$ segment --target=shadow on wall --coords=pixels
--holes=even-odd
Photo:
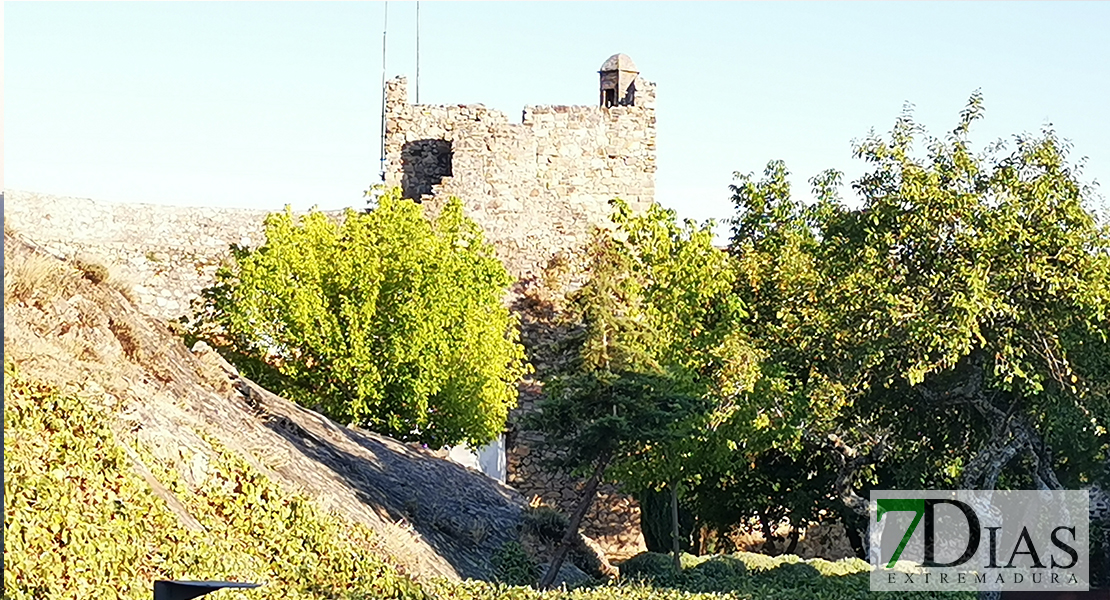
[[[425,139],[408,142],[403,145],[401,154],[402,170],[402,190],[404,198],[420,201],[421,197],[432,194],[433,187],[441,182],[443,178],[452,176],[452,146],[449,141],[438,139]]]

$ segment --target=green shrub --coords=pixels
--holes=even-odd
[[[262,365],[260,383],[275,392],[308,406],[343,424],[353,424],[405,441],[417,441],[437,448],[462,442],[481,447],[503,431],[509,410],[517,404],[517,382],[528,369],[516,319],[502,301],[512,279],[475,222],[465,216],[460,200],[451,200],[434,220],[427,219],[421,205],[401,198],[394,189],[369,213],[348,210],[340,223],[318,211],[295,217],[290,210],[269,215],[264,221],[265,244],[255,249],[233,247],[231,263],[216,272],[216,285],[202,292],[204,306],[194,332],[246,373]]]
[[[770,579],[783,580],[790,583],[794,583],[809,579],[820,578],[821,574],[815,567],[808,563],[804,562],[783,562],[770,569],[760,572],[759,576]]]
[[[653,580],[664,582],[674,580],[678,574],[675,569],[672,555],[652,552],[643,552],[627,560],[619,566],[622,578]]]
[[[523,531],[548,542],[557,542],[564,536],[569,523],[568,518],[561,512],[549,506],[540,506],[525,510],[523,515],[522,526]]]
[[[535,586],[539,576],[538,567],[535,561],[528,555],[519,542],[509,541],[502,545],[492,557],[491,562],[494,568],[494,577],[497,582],[512,586]]]
[[[978,596],[972,592],[949,593],[931,592],[909,592],[894,594],[870,591],[867,575],[861,572],[854,578],[832,577],[809,580],[803,585],[791,587],[759,581],[751,577],[737,578],[735,588],[716,590],[700,590],[684,586],[669,587],[639,580],[622,583],[580,587],[568,591],[558,590],[543,592],[528,588],[471,580],[459,582],[434,581],[426,586],[434,597],[446,600],[887,600],[895,596],[900,600],[974,600]]]
[[[745,564],[748,570],[768,570],[773,568],[782,563],[786,557],[774,557],[762,554],[746,552],[737,552],[728,555],[739,560]]]
[[[679,556],[681,567],[683,571],[694,567],[709,559],[711,557],[702,557],[685,552],[681,552]],[[668,556],[672,556],[669,553]],[[672,561],[673,563],[673,556]]]
[[[726,592],[745,588],[746,582],[742,580],[746,575],[747,569],[745,564],[738,559],[732,557],[719,555],[704,559],[685,570],[682,575],[680,585],[682,589],[693,592]]]
[[[728,555],[718,555],[702,561],[688,569],[683,573],[716,580],[730,579],[747,575],[747,565],[739,559]]]
[[[858,558],[851,558],[834,561],[830,561],[818,558],[806,561],[812,566],[823,576],[840,576],[863,572],[870,572],[870,565],[865,561]]]

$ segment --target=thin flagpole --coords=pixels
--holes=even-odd
[[[416,95],[416,104],[420,104],[420,3],[418,0],[416,3]]]
[[[386,158],[385,154],[386,136],[386,102],[387,98],[386,87],[386,38],[388,26],[388,0],[384,4],[383,32],[382,43],[382,66],[381,87],[382,91],[381,108],[381,129],[380,152],[380,177],[383,184],[385,180],[385,168]]]

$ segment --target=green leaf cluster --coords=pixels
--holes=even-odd
[[[669,425],[644,433],[645,442],[621,456],[613,466],[612,476],[633,490],[657,489],[665,484],[697,477],[697,468],[690,463],[708,460],[705,450],[717,424],[736,409],[736,399],[753,386],[758,377],[759,359],[740,324],[747,313],[733,289],[738,274],[734,257],[714,246],[713,221],[699,224],[689,220],[679,223],[675,212],[655,204],[642,213],[633,214],[624,202],[615,200],[613,220],[618,230],[605,239],[606,251],[594,255],[590,283],[571,300],[580,303],[590,295],[616,277],[622,286],[621,309],[636,326],[618,343],[636,344],[642,372],[652,372],[667,379],[671,396],[690,398],[681,413],[668,414]]]
[[[856,196],[850,203],[840,197],[841,174],[831,170],[811,179],[815,201],[806,204],[792,194],[785,165],[780,160],[769,163],[761,178],[737,174],[730,250],[739,262],[737,293],[750,315],[743,325],[764,357],[761,377],[752,396],[761,416],[756,437],[796,459],[823,446],[826,434],[835,433],[862,452],[882,447],[885,458],[855,474],[854,484],[904,488],[959,487],[973,462],[991,454],[991,448],[1015,447],[1018,428],[1028,424],[1046,446],[1025,446],[997,480],[978,478],[980,485],[1021,488],[1048,485],[1054,470],[1064,487],[1075,487],[1110,476],[1108,376],[1110,363],[1110,229],[1087,208],[1093,192],[1081,182],[1079,168],[1067,160],[1068,146],[1049,128],[1037,135],[1015,136],[1010,150],[1002,141],[975,153],[968,138],[971,125],[983,115],[982,97],[976,92],[952,132],[942,139],[926,136],[907,108],[887,137],[872,134],[855,145],[855,154],[871,169],[851,186]],[[734,437],[751,445],[754,437]]]
[[[544,383],[544,397],[535,413],[526,416],[525,425],[543,432],[554,465],[590,475],[560,552],[564,551],[593,497],[597,485],[612,464],[617,480],[641,488],[672,482],[684,468],[681,459],[694,432],[714,406],[714,396],[707,391],[717,383],[716,374],[729,357],[711,355],[730,341],[728,320],[740,308],[730,300],[727,286],[713,285],[711,275],[727,275],[729,257],[712,247],[711,223],[700,229],[690,222],[682,229],[675,222],[675,213],[653,206],[645,216],[633,216],[625,204],[617,200],[614,221],[620,226],[616,232],[596,230],[585,251],[586,283],[569,295],[565,317],[575,328],[564,344],[571,349],[570,356]],[[558,567],[560,554],[540,585],[548,585]]]
[[[615,460],[619,462],[647,451],[651,447],[681,438],[686,430],[681,426],[693,416],[707,412],[709,399],[697,393],[696,383],[701,375],[676,347],[704,342],[684,338],[679,332],[682,325],[671,321],[676,313],[653,301],[653,294],[661,294],[654,277],[680,277],[683,273],[657,269],[634,250],[639,240],[630,236],[623,240],[607,232],[597,231],[586,252],[588,281],[569,296],[565,317],[577,327],[565,342],[572,350],[571,357],[545,385],[545,397],[537,414],[528,417],[528,424],[544,432],[547,445],[558,450],[558,465],[582,471]],[[638,224],[674,218],[656,207],[647,219],[636,219],[622,233],[646,236],[657,233],[654,250],[659,254],[667,253],[665,237],[679,232],[662,230],[649,232]],[[627,217],[627,208],[618,202],[618,220]],[[689,311],[680,317],[692,321],[698,318]]]
[[[382,197],[375,209],[364,213],[348,210],[340,222],[314,211],[298,219],[288,209],[265,220],[266,243],[255,249],[233,248],[233,263],[217,273],[218,285],[206,292],[207,308],[200,330],[234,363],[272,389],[345,424],[352,423],[406,441],[418,441],[436,447],[464,442],[478,446],[501,433],[509,410],[516,404],[516,383],[527,369],[516,322],[502,302],[511,279],[482,236],[480,228],[463,214],[460,201],[452,199],[434,220],[425,219],[421,205],[401,198],[396,190]]]
[[[539,577],[537,564],[527,553],[518,541],[509,541],[500,547],[491,558],[491,562],[494,568],[494,579],[498,582],[514,586],[534,586],[537,582]]]

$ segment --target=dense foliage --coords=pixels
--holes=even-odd
[[[651,435],[646,443],[617,460],[611,475],[631,490],[657,489],[697,479],[702,463],[714,459],[703,451],[715,436],[715,425],[737,409],[736,399],[749,392],[759,376],[758,357],[741,325],[746,313],[742,302],[733,290],[738,273],[736,260],[713,245],[713,223],[678,222],[676,212],[654,205],[640,215],[632,215],[624,203],[616,202],[615,221],[620,242],[614,242],[614,260],[627,265],[623,278],[636,302],[638,325],[649,335],[641,353],[670,377],[685,394],[699,399],[697,410],[688,412],[684,420],[675,422],[667,435]]]
[[[761,551],[768,554],[793,553],[799,540],[800,531],[808,525],[833,517],[842,509],[833,492],[836,468],[823,448],[808,442],[797,452],[787,452],[775,447],[758,452],[736,452],[721,457],[701,470],[701,476],[691,487],[687,502],[705,530],[706,551],[728,552],[734,549],[732,539],[727,535],[733,527],[753,518],[764,540]],[[780,544],[774,533],[784,521],[791,525],[787,539]]]
[[[515,541],[511,541],[504,544],[491,558],[491,562],[494,569],[494,580],[507,585],[520,586],[534,586],[539,579],[538,566],[533,558],[525,551],[520,543]]]
[[[680,549],[702,549],[693,530],[704,526],[723,531],[753,515],[762,518],[766,529],[786,517],[800,525],[817,520],[819,511],[831,505],[829,481],[814,478],[813,471],[823,465],[821,452],[788,454],[779,447],[800,447],[792,432],[774,430],[765,412],[784,392],[774,364],[752,336],[744,297],[737,293],[743,265],[737,257],[714,246],[713,223],[678,222],[674,212],[655,206],[635,216],[619,201],[614,218],[619,227],[612,260],[629,265],[623,276],[637,302],[637,317],[650,336],[642,352],[672,377],[686,394],[700,399],[698,409],[616,461],[608,475],[636,494],[643,506],[641,525],[653,548],[672,547],[676,525]],[[681,498],[677,524],[672,498]]]
[[[209,338],[231,361],[274,391],[321,410],[338,422],[355,424],[403,440],[416,440],[438,448],[463,441],[480,446],[501,433],[509,410],[516,402],[516,382],[524,372],[524,358],[514,319],[501,301],[511,280],[474,222],[466,218],[457,199],[448,204],[434,221],[425,218],[421,206],[392,192],[381,198],[376,208],[364,214],[349,210],[340,223],[317,211],[296,219],[289,211],[271,215],[265,221],[266,243],[256,249],[234,248],[232,265],[218,272],[218,285],[206,292],[208,307],[203,324]]]
[[[1011,152],[1000,142],[974,154],[968,137],[972,124],[982,116],[982,100],[976,93],[946,139],[928,138],[906,110],[887,139],[873,134],[854,149],[872,168],[852,186],[858,197],[849,202],[840,197],[841,174],[831,170],[812,178],[814,203],[793,196],[784,163],[771,161],[762,178],[738,175],[733,198],[737,210],[727,254],[712,246],[711,224],[679,226],[673,214],[658,207],[636,216],[617,202],[617,233],[607,254],[595,256],[590,281],[613,280],[626,305],[620,312],[636,335],[625,335],[641,359],[666,373],[673,389],[700,400],[699,409],[614,459],[608,475],[645,499],[674,485],[698,525],[721,530],[757,517],[767,538],[784,519],[798,528],[838,513],[851,525],[865,508],[861,494],[868,488],[1074,488],[1110,479],[1110,230],[1087,209],[1092,195],[1067,157],[1067,147],[1050,129],[1037,136],[1017,136]],[[645,512],[645,528],[658,541],[664,537],[665,507]],[[609,341],[623,334],[616,327],[598,338]],[[849,531],[860,551],[862,538]]]
[[[596,490],[610,464],[627,458],[660,441],[680,439],[686,431],[682,426],[691,416],[705,412],[704,398],[690,394],[682,375],[660,363],[651,353],[658,331],[651,329],[643,301],[642,280],[620,241],[598,230],[587,250],[588,282],[570,295],[566,317],[578,327],[566,342],[571,349],[569,358],[545,384],[545,396],[538,406],[540,412],[527,416],[528,425],[545,433],[544,443],[555,451],[555,465],[590,474],[549,570],[540,583],[542,588],[550,585],[573,541],[583,516],[595,497]]]
[[[206,579],[267,582],[262,588],[234,594],[246,598],[360,599],[370,598],[474,600],[710,600],[723,591],[736,600],[803,598],[829,600],[869,597],[865,564],[855,561],[797,563],[799,572],[784,573],[782,565],[795,564],[797,557],[772,558],[748,554],[708,559],[684,555],[682,574],[669,573],[670,558],[638,561],[659,563],[659,573],[642,571],[650,581],[546,591],[478,581],[452,582],[437,580],[418,585],[395,571],[377,555],[369,531],[320,512],[308,499],[290,496],[210,439],[218,454],[211,458],[208,481],[198,490],[187,494],[181,477],[139,447],[136,452],[206,530],[188,530],[131,467],[130,460],[110,427],[111,417],[90,402],[26,380],[9,368],[5,377],[5,597],[13,599],[149,598],[152,579]],[[517,544],[510,544],[495,557],[501,581],[526,584],[535,580],[534,564]]]
[[[225,450],[210,460],[209,477],[200,490],[186,492],[178,475],[162,468],[152,456],[143,460],[176,495],[205,530],[187,529],[133,468],[130,459],[111,429],[111,416],[85,400],[24,379],[8,365],[5,370],[4,501],[5,516],[4,559],[4,597],[11,600],[114,598],[148,599],[153,579],[220,580],[267,582],[267,586],[243,595],[256,598],[390,598],[414,600],[424,597],[418,586],[377,557],[369,530],[323,513],[305,498],[290,495]]]
[[[886,140],[873,135],[856,146],[856,154],[873,168],[853,185],[860,204],[851,208],[838,196],[840,173],[827,172],[811,180],[817,202],[807,205],[792,196],[784,164],[772,161],[761,179],[741,175],[733,189],[737,211],[730,248],[741,264],[737,291],[751,315],[744,325],[765,357],[763,370],[760,421],[775,450],[796,462],[821,447],[835,462],[835,493],[855,510],[862,507],[857,489],[876,484],[886,488],[1074,488],[1107,478],[1110,374],[1110,232],[1084,205],[1091,195],[1066,157],[1067,147],[1048,129],[1039,136],[1019,136],[1011,153],[999,143],[976,155],[970,148],[968,130],[983,111],[980,96],[974,95],[956,128],[944,139],[928,139],[922,156],[914,144],[923,134],[907,110]],[[807,477],[830,468],[816,465],[799,473]],[[732,474],[742,477],[747,465],[740,461]]]

